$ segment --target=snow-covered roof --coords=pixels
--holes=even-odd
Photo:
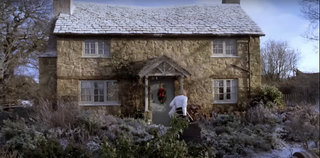
[[[74,2],[75,8],[72,15],[60,14],[55,26],[54,33],[57,34],[161,34],[182,34],[187,35],[191,34],[218,35],[264,35],[264,34],[259,27],[246,13],[239,4],[200,5],[184,6],[162,7],[161,8],[149,7],[119,6],[94,3]]]

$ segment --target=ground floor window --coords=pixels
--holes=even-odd
[[[80,82],[80,103],[83,104],[89,104],[100,105],[105,104],[105,105],[118,103],[118,88],[117,81],[113,80],[96,80],[92,81],[88,80],[83,80],[81,81]]]
[[[213,81],[213,97],[214,103],[236,103],[237,101],[237,79],[216,79],[214,80]]]

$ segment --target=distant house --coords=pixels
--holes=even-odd
[[[153,116],[152,121],[156,123],[168,124],[169,103],[182,88],[186,89],[188,93],[189,103],[200,104],[209,108],[216,106],[233,106],[246,99],[252,90],[260,86],[261,82],[260,37],[265,35],[260,28],[246,13],[241,7],[240,0],[223,0],[221,5],[198,5],[148,8],[128,6],[118,6],[105,4],[76,2],[69,0],[54,0],[54,16],[56,20],[53,31],[47,51],[40,59],[40,84],[44,87],[51,87],[59,98],[71,98],[83,107],[94,109],[103,109],[107,111],[111,107],[122,107],[123,99],[118,95],[122,92],[117,88],[122,84],[114,78],[114,74],[111,68],[115,60],[120,60],[143,63],[138,74],[145,85],[141,90],[144,95],[142,103],[146,112],[151,112]],[[166,99],[164,103],[159,102],[158,93],[161,86],[166,92]]]

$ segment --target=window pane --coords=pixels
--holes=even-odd
[[[104,44],[103,40],[99,40],[98,43],[98,52],[99,54],[103,54],[103,53],[104,47],[103,49]]]
[[[87,102],[90,101],[91,101],[91,96],[90,92],[91,86],[90,82],[86,81],[81,81],[81,91],[80,89],[81,93],[81,97],[80,100],[83,101]]]
[[[218,87],[214,87],[214,94],[218,94],[219,93],[218,89],[220,89]]]
[[[104,82],[94,82],[94,102],[104,102]]]
[[[94,102],[99,102],[98,97],[99,96],[94,96]]]
[[[95,42],[93,40],[90,44],[91,54],[95,54]]]
[[[231,94],[229,93],[226,94],[226,99],[231,99]]]
[[[214,87],[219,87],[219,80],[214,80]]]
[[[230,80],[226,80],[226,86],[229,87],[231,86],[231,81]]]
[[[104,102],[104,96],[100,96],[100,97],[99,101],[102,102]]]
[[[231,81],[230,80],[226,80],[226,92],[229,93],[231,92]]]
[[[85,54],[89,54],[89,42],[87,41],[85,41]]]
[[[219,93],[223,93],[224,91],[223,92],[223,87],[219,87]]]
[[[231,91],[231,87],[227,87],[226,90],[227,93],[230,93]]]
[[[225,47],[226,51],[226,54],[231,55],[236,55],[236,41],[234,40],[226,40],[225,44],[226,42],[226,49]]]
[[[107,83],[107,101],[117,101],[118,99],[118,87],[115,81],[110,81],[108,82]]]
[[[84,41],[85,45],[85,54],[94,54],[94,48],[95,50],[94,45],[94,40],[86,40]]]
[[[81,84],[81,88],[90,88],[90,82],[82,81]]]
[[[220,39],[220,41],[213,41],[213,54],[222,54],[223,52],[223,43]]]
[[[215,94],[214,96],[214,100],[219,100],[219,94]]]
[[[223,98],[224,94],[219,94],[219,100],[224,100],[224,96]]]

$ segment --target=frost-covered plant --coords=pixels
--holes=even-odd
[[[72,129],[68,128],[63,128],[59,127],[55,128],[52,128],[46,131],[46,135],[48,138],[63,139],[67,139],[71,141],[82,143],[87,141],[89,139],[90,135],[89,131],[83,127],[79,126],[77,127]]]
[[[265,107],[262,103],[257,103],[259,104],[253,107],[249,108],[246,114],[247,114],[247,121],[253,124],[270,124],[274,125],[280,123],[280,121],[279,117],[274,114],[269,108]]]
[[[94,136],[91,140],[86,143],[86,146],[89,151],[93,152],[98,151],[101,147],[102,143],[101,139],[96,136]]]
[[[10,150],[10,148],[2,148],[0,145],[0,158],[23,158],[21,152],[20,154],[18,150]]]
[[[49,140],[41,142],[39,144],[35,149],[29,150],[24,152],[23,155],[24,157],[28,157],[47,158],[49,157],[54,158],[75,158],[73,157],[82,158],[90,158],[92,157],[91,153],[88,152],[87,149],[83,148],[81,145],[77,144],[69,143],[64,150],[59,141],[58,141],[54,139],[49,139]]]
[[[76,124],[76,117],[80,111],[80,108],[77,103],[73,102],[68,102],[58,101],[56,105],[49,101],[42,100],[38,103],[41,104],[35,108],[35,113],[34,118],[36,118],[37,122],[41,123],[49,127],[55,127],[72,128],[77,125]]]
[[[301,106],[299,107],[295,107],[289,108],[289,113],[288,111],[286,115],[285,129],[288,133],[287,138],[295,141],[299,141],[303,143],[305,148],[308,149],[308,142],[313,140],[317,148],[318,147],[319,137],[319,112],[317,112],[313,107],[309,107]]]
[[[183,157],[187,157],[188,151],[187,146],[184,141],[179,141],[177,137],[178,132],[184,128],[186,128],[187,121],[179,119],[175,119],[170,123],[173,123],[171,128],[167,130],[166,134],[161,136],[155,132],[154,138],[150,140],[138,142],[134,141],[132,138],[127,136],[128,135],[123,135],[113,144],[106,142],[103,144],[102,151],[104,157],[113,158],[119,158],[126,157],[130,158],[139,157],[145,158],[150,157],[178,157],[176,158]],[[155,129],[154,127],[149,129]]]
[[[228,155],[237,155],[246,156],[256,151],[268,151],[278,146],[278,141],[274,139],[279,139],[275,133],[276,126],[269,124],[256,124],[254,125],[250,123],[244,122],[239,118],[234,116],[224,115],[218,115],[217,117],[209,120],[209,123],[201,124],[202,132],[201,136],[203,141],[206,146],[215,148],[216,153],[216,157],[220,157]]]
[[[42,132],[36,131],[36,127],[35,129],[34,126],[28,127],[23,120],[19,120],[15,122],[9,120],[5,120],[3,121],[4,125],[1,129],[1,133],[3,133],[3,138],[7,147],[12,149],[14,150],[18,150],[19,152],[28,150],[36,148],[38,144],[40,141],[44,141],[46,140]]]

